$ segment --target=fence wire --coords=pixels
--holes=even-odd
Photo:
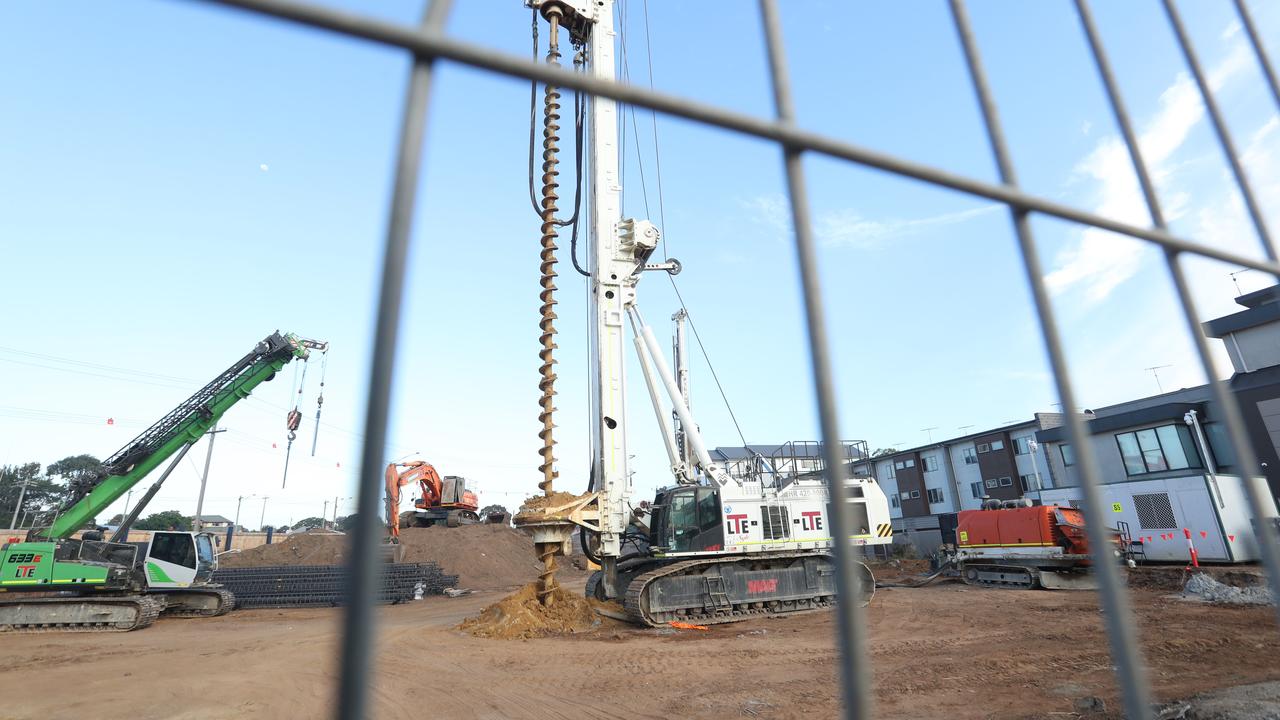
[[[775,0],[759,0],[775,108],[774,119],[759,118],[653,90],[617,83],[527,60],[448,37],[443,26],[451,1],[434,0],[417,28],[289,0],[203,0],[407,50],[414,58],[406,96],[387,233],[370,372],[357,516],[344,633],[338,716],[347,720],[366,716],[374,626],[373,597],[376,587],[376,551],[383,458],[407,254],[420,168],[433,62],[444,60],[522,79],[545,82],[777,143],[781,152],[795,234],[817,405],[826,450],[837,455],[841,445],[824,308],[802,159],[807,154],[825,155],[1007,205],[1068,430],[1081,472],[1081,487],[1090,543],[1096,548],[1107,546],[1098,463],[1077,407],[1060,334],[1031,228],[1031,218],[1038,213],[1149,242],[1162,249],[1190,333],[1244,477],[1260,476],[1258,458],[1246,433],[1240,404],[1218,376],[1181,263],[1183,255],[1199,256],[1265,272],[1280,280],[1280,264],[1259,204],[1174,1],[1163,0],[1172,31],[1196,83],[1267,260],[1253,259],[1170,232],[1087,1],[1075,0],[1076,9],[1109,104],[1132,161],[1152,220],[1150,228],[1121,222],[1021,191],[963,0],[950,0],[950,10],[1001,180],[995,185],[796,127],[779,12]],[[1128,718],[1152,718],[1151,696],[1128,595],[1117,562],[1097,562],[1104,622]],[[836,542],[841,688],[846,718],[872,716],[869,662],[862,608],[842,599],[857,596],[856,548]],[[1262,521],[1272,500],[1254,482],[1246,485],[1270,588],[1280,597],[1280,547],[1275,523]],[[1280,109],[1280,86],[1245,1],[1234,0],[1234,7],[1271,93]],[[832,478],[834,536],[850,535],[844,484]],[[838,456],[827,458],[827,468],[845,468]]]

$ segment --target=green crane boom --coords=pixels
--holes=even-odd
[[[276,332],[264,339],[249,353],[107,460],[102,473],[70,488],[71,494],[45,535],[52,541],[67,538],[144,478],[153,470],[187,444],[195,442],[216,423],[228,409],[247,396],[260,384],[269,380],[293,358],[306,359],[311,349],[325,350],[327,343],[305,339],[293,334]]]

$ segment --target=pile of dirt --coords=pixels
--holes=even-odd
[[[281,537],[277,536],[273,544],[260,546],[239,552],[224,555],[219,558],[219,566],[228,568],[279,565],[320,565],[341,564],[347,549],[347,536],[338,534],[316,533],[301,533]]]
[[[477,617],[469,618],[459,625],[459,629],[478,637],[502,639],[523,639],[587,631],[598,627],[601,622],[588,600],[567,591],[560,587],[553,592],[549,603],[545,606],[538,601],[535,583],[530,583],[506,598],[485,608]]]
[[[505,589],[535,580],[541,566],[536,556],[530,536],[504,525],[467,525],[456,528],[437,527],[401,529],[400,540],[405,549],[404,563],[436,562],[446,574],[458,574],[460,587],[476,590]],[[341,535],[301,533],[287,536],[277,542],[223,557],[219,564],[226,567],[245,567],[275,565],[341,564],[347,551],[348,536]],[[557,558],[559,578],[582,577],[586,572],[585,557]]]

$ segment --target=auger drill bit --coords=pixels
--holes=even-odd
[[[538,435],[544,443],[539,452],[543,461],[538,468],[544,475],[538,486],[547,497],[553,494],[553,483],[558,474],[555,469],[553,419],[556,375],[554,371],[555,327],[556,252],[558,197],[557,193],[560,92],[556,85],[546,84],[544,94],[542,173],[540,280],[540,356],[541,362],[539,387],[541,391],[539,419],[543,426]],[[536,549],[544,565],[539,577],[538,598],[543,605],[547,604],[556,586],[554,557],[558,549],[554,544],[538,543]],[[550,26],[549,44],[546,60],[548,64],[559,65],[558,33],[561,10],[553,5],[545,13]]]

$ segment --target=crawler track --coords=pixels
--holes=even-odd
[[[982,587],[1024,589],[1035,589],[1038,585],[1038,573],[1032,568],[1016,565],[1008,565],[965,563],[961,570],[961,577],[966,584]]]
[[[779,553],[764,556],[711,558],[682,561],[662,566],[634,578],[627,588],[624,603],[628,616],[635,622],[650,626],[662,625],[675,620],[705,624],[729,623],[755,617],[792,615],[832,607],[836,601],[833,561],[830,555],[810,553]],[[874,592],[874,578],[869,568],[859,563],[863,571],[863,605],[868,604]]]
[[[87,597],[28,597],[19,595],[0,600],[0,632],[34,633],[41,632],[125,632],[144,628],[152,624],[165,608],[166,602],[163,597],[140,595]]]
[[[212,607],[186,607],[180,604],[171,604],[164,611],[165,617],[214,617],[223,615],[235,608],[236,599],[234,594],[225,588],[219,587],[204,587],[197,589],[186,590],[175,594],[180,596],[187,595],[214,596],[217,600],[217,604]]]

